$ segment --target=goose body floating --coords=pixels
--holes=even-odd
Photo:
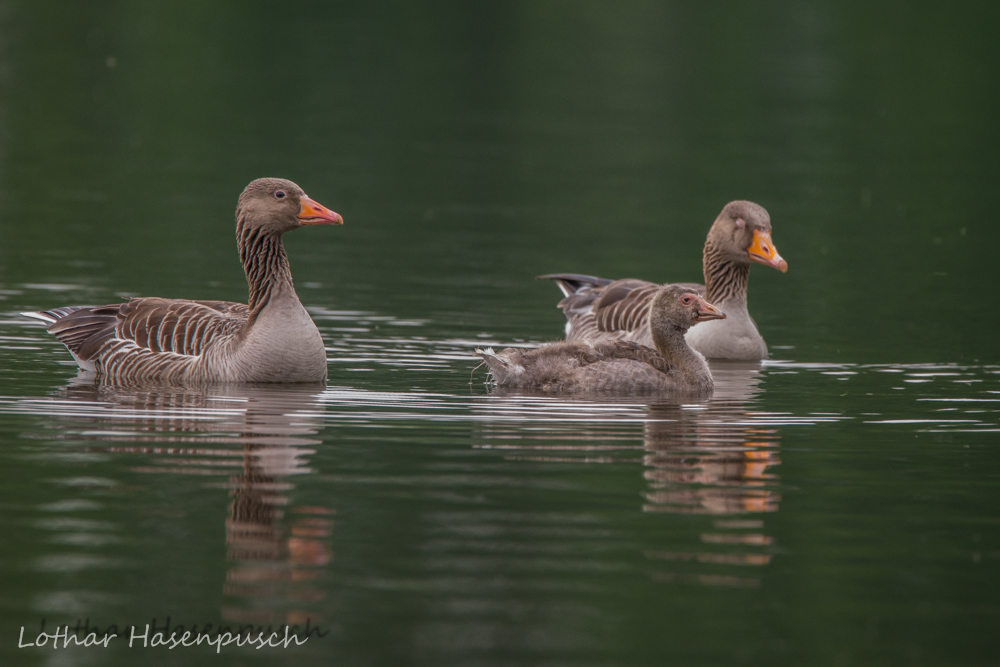
[[[732,201],[724,207],[708,233],[703,252],[704,285],[689,283],[682,284],[697,291],[726,314],[726,319],[708,322],[692,328],[687,335],[689,345],[709,359],[760,360],[768,357],[767,347],[747,309],[748,274],[752,263],[759,263],[786,272],[788,264],[778,253],[771,239],[770,215],[760,205],[747,201]],[[565,296],[558,304],[567,316],[566,341],[596,342],[617,340],[632,341],[648,346],[652,344],[649,322],[649,306],[661,285],[632,278],[614,280],[579,274],[548,274],[538,278],[555,280]]]
[[[149,297],[133,298],[125,303],[100,306],[69,306],[25,315],[46,322],[48,331],[64,343],[82,369],[96,372],[115,382],[212,383],[245,382],[315,382],[327,379],[327,365],[324,344],[318,329],[297,296],[282,239],[284,233],[308,225],[343,225],[341,216],[308,197],[298,185],[285,179],[264,178],[250,182],[239,198],[236,214],[237,245],[249,286],[248,304]]]
[[[714,384],[711,373],[704,357],[690,347],[684,335],[695,323],[726,319],[726,315],[688,286],[682,285],[658,286],[650,299],[648,319],[653,348],[627,340],[599,340],[594,345],[584,342],[557,342],[528,351],[510,347],[498,353],[477,348],[476,353],[488,365],[494,381],[497,385],[553,392],[605,391],[624,392],[674,391],[689,393],[703,393],[713,390]]]

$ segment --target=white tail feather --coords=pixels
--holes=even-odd
[[[56,322],[56,319],[44,313],[40,312],[21,312],[20,315],[29,318],[41,321],[47,324],[52,324]]]

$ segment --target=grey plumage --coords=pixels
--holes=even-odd
[[[711,390],[713,384],[711,374],[703,357],[688,346],[683,335],[697,321],[725,318],[723,314],[689,288],[677,285],[658,287],[648,308],[654,348],[623,340],[600,340],[593,344],[571,341],[549,344],[533,350],[509,348],[497,354],[492,350],[477,349],[476,353],[489,367],[494,382],[499,385],[532,389],[549,392],[606,391],[668,391],[703,392]]]

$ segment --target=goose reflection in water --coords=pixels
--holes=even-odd
[[[309,602],[323,598],[322,590],[314,583],[330,560],[329,539],[333,524],[332,509],[316,506],[294,506],[286,511],[293,476],[310,473],[306,459],[322,441],[314,437],[323,428],[323,409],[319,399],[324,385],[265,386],[127,387],[97,383],[86,373],[58,393],[68,404],[78,404],[82,410],[68,410],[73,420],[100,424],[102,429],[76,436],[114,444],[91,447],[91,451],[159,456],[160,465],[131,467],[136,473],[214,476],[235,465],[243,469],[218,486],[229,489],[230,505],[225,527],[228,567],[223,593],[234,602],[221,610],[222,621],[243,624],[315,624],[323,620],[307,608]]]
[[[759,578],[719,571],[717,566],[741,566],[739,573],[746,573],[744,566],[764,566],[770,563],[773,538],[765,533],[763,515],[779,510],[778,476],[780,424],[797,423],[796,418],[757,410],[763,375],[759,363],[717,362],[712,366],[716,390],[709,398],[693,399],[677,396],[543,395],[498,388],[491,391],[488,412],[496,418],[485,428],[480,448],[509,450],[508,458],[544,462],[619,463],[638,461],[626,453],[642,451],[643,475],[648,484],[640,510],[647,513],[699,514],[711,519],[710,525],[702,525],[697,548],[680,549],[669,545],[652,545],[644,554],[653,561],[690,562],[713,569],[705,572],[654,573],[655,580],[742,587],[759,585]],[[525,429],[516,425],[518,417],[535,422],[545,415],[549,427]]]
[[[713,372],[716,382],[716,389],[711,399],[698,403],[665,402],[649,404],[649,421],[644,424],[645,476],[651,486],[644,509],[648,511],[689,512],[720,515],[777,511],[780,496],[775,489],[778,479],[771,469],[780,463],[778,455],[779,433],[771,418],[778,416],[752,410],[762,377],[758,364],[729,363],[715,365]]]

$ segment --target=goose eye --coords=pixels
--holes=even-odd
[[[278,199],[282,199],[286,197],[286,193],[281,190],[277,190],[279,191],[274,192],[274,197]]]
[[[682,302],[686,305],[690,305],[692,303],[692,299],[690,296],[686,296],[682,298]]]
[[[746,224],[744,220],[742,218],[738,218],[736,221],[736,227],[740,229],[744,229]]]

